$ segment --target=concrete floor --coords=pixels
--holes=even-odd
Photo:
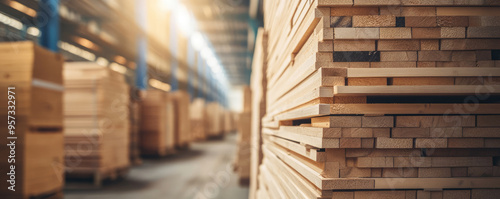
[[[143,159],[143,165],[132,167],[126,179],[115,182],[105,182],[102,188],[90,188],[66,189],[64,192],[66,199],[135,199],[213,199],[233,199],[248,198],[249,187],[240,187],[238,184],[238,179],[232,168],[232,163],[236,150],[236,134],[226,135],[225,140],[208,141],[200,143],[193,143],[190,149],[169,157],[154,159]],[[75,186],[74,182],[71,186]]]

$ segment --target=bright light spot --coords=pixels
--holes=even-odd
[[[107,66],[109,63],[110,62],[106,59],[102,57],[98,57],[96,61],[97,64],[103,66]]]
[[[178,7],[178,1],[176,0],[161,0],[157,3],[159,3],[159,8],[164,11],[170,11],[176,8],[177,5]]]
[[[200,32],[196,32],[191,36],[192,38],[192,44],[195,50],[198,51],[199,51],[205,48],[206,47],[206,43],[205,40]]]
[[[110,64],[110,69],[120,73],[123,74],[125,74],[127,72],[127,68],[124,66],[113,62],[113,63]]]
[[[10,1],[9,3],[10,7],[11,7],[30,16],[33,17],[35,17],[37,13],[36,11],[16,1]]]
[[[168,84],[155,79],[151,79],[148,81],[151,86],[158,89],[168,92],[171,90],[171,86]]]
[[[94,43],[89,40],[88,40],[84,38],[79,37],[75,37],[76,42],[81,45],[89,49],[93,49],[95,45]]]
[[[27,29],[27,33],[33,36],[39,36],[40,32],[38,28],[34,27],[30,27]]]
[[[182,32],[187,36],[189,36],[195,29],[195,23],[193,18],[191,14],[184,5],[180,4],[177,8],[175,14],[176,14],[175,18],[176,17],[177,24],[181,31]]]
[[[126,58],[125,58],[121,56],[117,55],[118,56],[115,56],[114,60],[118,63],[123,65],[126,64],[127,61]]]

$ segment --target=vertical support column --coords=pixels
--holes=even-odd
[[[172,91],[176,91],[179,88],[177,76],[178,64],[178,35],[177,36],[178,32],[176,25],[176,17],[175,10],[173,10],[170,19],[170,42],[171,61],[171,85]]]
[[[37,26],[41,33],[40,39],[39,41],[40,45],[52,51],[57,52],[58,50],[58,44],[60,31],[59,14],[59,0],[39,0],[39,9],[37,13]]]
[[[188,40],[187,56],[188,62],[188,92],[190,96],[191,101],[193,101],[194,97],[194,93],[193,80],[195,65],[195,52],[192,39],[191,36]]]
[[[142,90],[147,89],[148,85],[147,64],[146,55],[147,57],[147,40],[146,36],[141,33],[137,36],[137,51],[136,76],[136,86]],[[147,8],[146,1],[140,0],[136,0],[136,20],[138,25],[146,32],[147,17],[146,12],[147,14]]]
[[[204,95],[205,90],[204,88],[206,85],[205,78],[203,78],[204,76],[204,66],[205,62],[202,57],[201,54],[201,52],[198,52],[197,55],[197,70],[198,88],[197,97],[200,98],[205,98]]]

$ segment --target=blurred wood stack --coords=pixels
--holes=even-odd
[[[140,101],[139,90],[135,88],[131,88],[130,93],[129,115],[130,121],[130,160],[131,164],[138,165],[142,163],[141,156],[140,158],[141,153],[140,148],[141,148],[140,135],[140,126],[141,118]]]
[[[110,69],[91,62],[66,62],[64,68],[64,85],[65,89],[64,96],[64,126],[66,165],[66,176],[69,178],[92,177],[95,185],[100,186],[103,179],[114,179],[125,174],[130,166],[129,153],[130,126],[129,109],[130,98],[129,93],[129,87],[126,83],[123,75]]]
[[[2,118],[9,119],[0,125],[3,130],[5,138],[0,139],[1,147],[0,154],[5,158],[0,163],[0,170],[5,179],[0,182],[1,188],[0,195],[4,198],[32,198],[45,197],[62,198],[62,187],[64,183],[64,153],[62,103],[62,96],[63,86],[62,73],[63,57],[37,46],[31,42],[9,42],[0,44],[0,70],[2,74],[0,78],[0,84],[3,94],[0,99],[2,106]],[[9,181],[13,176],[15,181],[14,191],[7,189],[12,185]],[[16,139],[10,139],[6,137],[16,137]],[[15,175],[8,175],[14,171]],[[14,111],[9,114],[8,111]],[[10,128],[8,122],[12,125]]]
[[[191,130],[194,140],[206,140],[207,120],[207,115],[205,105],[205,101],[201,98],[195,98],[191,104],[190,110]]]
[[[174,114],[176,119],[175,122],[175,140],[176,147],[181,148],[187,148],[192,141],[194,137],[191,130],[190,117],[190,97],[188,93],[184,91],[176,91],[171,94],[174,102]]]
[[[265,27],[269,37],[267,80],[267,111],[263,121],[264,129],[263,162],[260,167],[258,198],[495,198],[500,192],[500,167],[498,159],[500,152],[500,98],[500,34],[500,1],[354,0],[330,1],[311,1],[264,1]]]
[[[175,128],[176,118],[174,114],[174,102],[171,94],[161,90],[148,90],[141,103],[141,123],[140,128],[141,154],[148,156],[164,156],[175,152]]]
[[[252,64],[251,85],[252,98],[251,101],[251,110],[252,114],[251,119],[251,129],[250,148],[251,152],[250,171],[250,192],[249,199],[256,199],[256,191],[258,188],[258,168],[262,161],[262,151],[261,147],[262,143],[262,133],[261,135],[262,127],[261,120],[266,111],[266,99],[267,79],[265,74],[267,66],[267,35],[263,28],[259,28],[257,35],[256,42]]]
[[[250,146],[251,132],[251,118],[252,114],[251,109],[251,103],[252,95],[250,87],[246,86],[242,88],[243,94],[243,112],[239,113],[238,126],[238,148],[235,160],[235,168],[238,174],[239,178],[239,183],[247,185],[249,184],[250,172],[250,156],[251,150]]]
[[[211,102],[206,105],[207,112],[207,138],[222,138],[223,136],[223,130],[222,126],[223,122],[222,119],[223,109],[217,102]]]

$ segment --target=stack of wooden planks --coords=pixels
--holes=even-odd
[[[141,102],[141,123],[140,128],[141,154],[147,156],[164,156],[175,152],[175,130],[176,118],[174,114],[174,101],[172,95],[164,91],[154,89],[156,90],[148,90]]]
[[[5,120],[0,126],[4,135],[0,142],[2,146],[0,152],[3,158],[0,162],[0,170],[3,176],[0,183],[2,187],[0,194],[3,198],[34,198],[45,197],[62,198],[62,187],[64,183],[64,155],[62,99],[63,86],[62,73],[63,57],[37,46],[32,42],[8,42],[0,44],[0,86],[3,93],[0,98],[2,113],[0,113]]]
[[[174,102],[175,125],[175,141],[176,147],[181,148],[187,148],[192,141],[194,137],[191,130],[190,117],[190,94],[185,91],[176,91],[172,93],[172,97]]]
[[[224,109],[219,103],[215,102],[210,102],[206,105],[207,121],[207,138],[219,138],[223,137],[223,117]]]
[[[498,159],[500,152],[500,77],[500,1],[363,0],[331,0],[295,1],[264,1],[265,27],[268,35],[266,115],[263,119],[263,161],[259,168],[257,198],[495,198],[500,192],[500,165]]]
[[[126,173],[130,165],[129,154],[129,133],[130,129],[129,106],[130,97],[129,92],[129,87],[126,83],[123,75],[110,69],[91,62],[67,62],[64,66],[64,125],[66,176],[70,178],[77,177],[93,177],[95,185],[100,186],[103,179],[114,179]]]
[[[207,136],[206,130],[207,126],[207,116],[204,99],[200,98],[195,98],[191,104],[190,109],[191,130],[193,137],[194,140],[199,140],[197,141],[205,140]]]
[[[138,88],[131,88],[130,91],[129,117],[130,119],[130,144],[129,142],[130,150],[130,161],[132,165],[138,165],[142,163],[140,148],[141,148],[140,137],[140,124],[141,120],[140,99],[140,94]]]
[[[252,115],[251,108],[252,93],[250,87],[246,86],[242,88],[243,96],[243,112],[239,113],[238,122],[238,148],[236,153],[235,164],[235,168],[237,173],[239,177],[239,183],[242,185],[248,185],[250,176],[250,163],[251,149],[250,145],[251,135],[251,119]]]
[[[257,35],[252,64],[251,85],[252,98],[251,99],[251,110],[252,114],[251,119],[251,126],[250,151],[251,155],[250,160],[250,184],[249,199],[255,199],[258,186],[258,168],[262,161],[262,151],[261,147],[262,143],[262,138],[261,133],[262,127],[261,120],[266,111],[266,99],[267,79],[265,73],[267,66],[267,35],[263,28],[259,28]]]

